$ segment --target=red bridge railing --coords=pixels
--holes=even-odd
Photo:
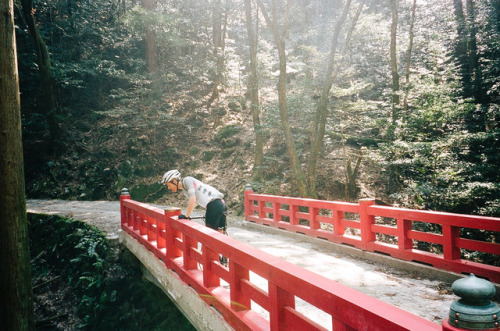
[[[456,330],[443,321],[443,327],[297,266],[284,261],[192,221],[178,220],[179,210],[166,211],[131,200],[129,195],[121,195],[121,226],[124,231],[141,243],[157,257],[165,263],[166,268],[173,270],[181,280],[191,286],[205,302],[219,311],[227,322],[236,330],[325,330],[329,328],[335,330],[378,330],[382,331],[399,330]],[[330,326],[320,325],[301,312],[296,304],[299,299],[315,307],[329,316]],[[219,263],[219,254],[228,257],[230,263],[226,266]],[[261,278],[265,285],[251,280],[254,274]],[[247,194],[247,200],[260,198],[252,194]],[[297,213],[296,217],[306,217]]]
[[[245,219],[252,222],[328,240],[336,243],[350,245],[366,251],[383,253],[399,259],[424,263],[443,270],[466,274],[473,273],[496,283],[500,283],[500,267],[463,259],[461,254],[467,250],[491,254],[498,260],[500,256],[500,243],[482,241],[463,238],[460,233],[474,230],[492,231],[492,238],[500,239],[500,218],[487,217],[428,211],[423,211],[375,205],[373,199],[364,199],[357,203],[351,203],[255,194],[248,186],[245,192]],[[417,248],[417,242],[437,245],[443,253],[432,253]],[[429,228],[431,224],[433,229],[432,233],[419,230]]]

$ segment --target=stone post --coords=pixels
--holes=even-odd
[[[442,326],[444,331],[472,330],[500,330],[500,307],[490,300],[494,295],[496,291],[495,286],[489,281],[475,277],[473,273],[469,277],[457,280],[452,285],[452,291],[462,299],[453,302],[450,308],[449,318],[443,322]]]

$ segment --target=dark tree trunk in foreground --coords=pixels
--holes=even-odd
[[[8,330],[34,330],[34,322],[29,251],[24,183],[20,106],[13,14],[13,0],[0,0],[0,55],[0,239],[0,328]]]
[[[254,33],[252,14],[252,9],[251,0],[245,0],[245,8],[247,31],[249,43],[250,67],[249,89],[250,95],[251,110],[255,135],[255,155],[254,160],[253,175],[256,180],[260,179],[262,174],[263,156],[263,138],[260,117],[259,92],[259,87],[257,71],[257,42],[256,33]],[[256,12],[256,28],[258,25],[258,9]]]

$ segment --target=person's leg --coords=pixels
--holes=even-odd
[[[207,205],[205,219],[206,226],[207,226],[215,230],[225,229],[226,225],[226,205],[222,200],[218,199],[211,202]]]
[[[224,201],[218,199],[211,202],[207,205],[206,213],[206,217],[205,221],[207,226],[215,230],[225,234],[226,224],[226,206]],[[219,255],[219,261],[222,265],[227,266],[228,264],[228,258],[222,255]]]

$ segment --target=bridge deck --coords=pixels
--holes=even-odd
[[[348,253],[332,249],[332,244],[326,244],[317,239],[311,240],[300,235],[277,234],[275,230],[256,225],[247,222],[232,220],[228,232],[231,237],[256,247],[269,254],[276,256],[374,297],[438,324],[447,316],[451,302],[457,299],[450,291],[451,284],[425,278],[418,274],[359,259],[352,256]],[[120,227],[120,211],[118,202],[110,202],[100,201],[96,202],[74,201],[44,200],[28,200],[28,212],[54,213],[73,217],[96,225],[109,235],[116,233]],[[317,322],[321,323],[322,319],[328,320],[328,316],[322,316],[322,312],[304,303],[302,309]],[[258,284],[258,276],[252,275],[253,281]],[[262,309],[262,314],[267,313]]]
[[[308,240],[300,235],[292,235],[271,233],[259,226],[243,222],[227,230],[231,237],[251,245],[267,253],[278,257],[340,283],[438,324],[448,315],[450,304],[458,298],[451,292],[451,283],[428,279],[417,274],[361,259],[341,251],[333,251],[331,247],[336,244],[323,243],[318,239]],[[327,322],[330,316],[322,316],[321,311],[305,305],[304,309],[310,314],[318,314],[314,319],[320,323],[323,318]]]

